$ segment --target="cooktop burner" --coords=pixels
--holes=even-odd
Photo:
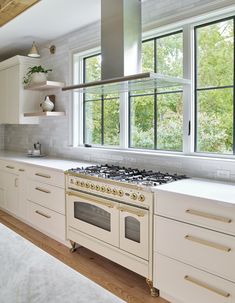
[[[185,175],[181,175],[157,172],[135,169],[122,167],[111,165],[101,165],[91,166],[84,168],[80,168],[70,169],[68,172],[88,175],[98,177],[115,180],[123,182],[138,184],[145,186],[156,186],[167,183],[187,178]]]

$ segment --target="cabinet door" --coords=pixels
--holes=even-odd
[[[16,174],[8,173],[4,173],[5,192],[5,205],[7,210],[12,213],[17,215],[18,211],[18,191],[19,179],[17,175]]]
[[[10,124],[18,124],[19,122],[19,112],[20,84],[21,78],[20,80],[19,71],[19,65],[15,65],[7,69],[7,95],[6,114],[7,120],[6,122]]]
[[[6,123],[7,111],[6,107],[7,103],[7,74],[6,70],[0,70],[0,124]]]

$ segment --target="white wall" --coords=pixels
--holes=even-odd
[[[223,178],[227,180],[235,181],[235,160],[221,160],[191,157],[173,156],[146,154],[140,154],[128,152],[112,151],[105,151],[97,149],[79,148],[73,148],[69,147],[69,106],[71,99],[71,92],[52,92],[50,93],[56,93],[56,102],[58,110],[66,110],[68,116],[56,118],[43,118],[39,126],[35,125],[5,125],[5,149],[24,151],[27,149],[32,148],[32,144],[37,141],[41,142],[45,153],[61,157],[77,159],[81,159],[93,162],[112,163],[133,167],[140,167],[150,169],[174,172],[185,173],[190,176],[213,178],[218,178],[218,170],[224,170],[220,173],[227,175]],[[73,50],[82,51],[93,47],[100,44],[100,25],[96,23],[51,42],[56,45],[56,55],[50,55],[48,49],[42,50],[42,62],[44,66],[54,69],[50,78],[54,80],[64,81],[67,85],[71,83],[71,76],[70,65],[71,59],[69,54]],[[212,1],[206,0],[150,0],[143,3],[143,24],[145,28],[159,20],[164,24],[165,20],[177,15],[178,17],[196,13],[202,8],[204,10],[208,9],[208,5],[217,4],[222,5],[225,0],[216,0]],[[1,139],[1,127],[0,129],[0,141]],[[226,0],[227,3],[232,1]]]

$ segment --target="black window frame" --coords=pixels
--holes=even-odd
[[[194,26],[194,61],[194,153],[217,155],[215,154],[224,155],[231,155],[229,154],[214,152],[198,151],[197,148],[198,139],[197,132],[198,128],[197,127],[198,113],[197,109],[198,109],[197,103],[198,104],[197,92],[200,91],[207,91],[211,90],[220,89],[232,88],[233,90],[233,144],[231,156],[235,155],[235,16],[230,16],[230,17],[219,19],[217,19],[213,21]],[[198,88],[197,85],[197,80],[198,76],[197,71],[198,71],[197,58],[197,28],[201,28],[218,23],[227,21],[229,20],[233,20],[233,85],[218,86],[214,86],[202,88]]]
[[[179,90],[173,90],[161,92],[157,92],[155,88],[153,93],[139,94],[140,95],[137,94],[131,95],[131,93],[128,94],[128,148],[132,149],[143,150],[161,151],[174,152],[183,152],[183,143],[182,146],[182,150],[173,150],[161,149],[157,148],[157,96],[159,95],[175,93],[182,93],[183,95],[183,89]],[[132,147],[131,144],[131,98],[133,97],[137,97],[139,96],[153,96],[154,98],[154,124],[153,128],[154,134],[154,145],[152,149],[143,147]],[[142,44],[146,42],[153,41],[154,41],[154,73],[157,73],[157,40],[166,37],[173,35],[182,33],[182,38],[183,36],[183,29],[175,31],[166,34],[157,36],[153,38],[147,39],[142,41]],[[183,142],[183,133],[182,135],[182,144]]]

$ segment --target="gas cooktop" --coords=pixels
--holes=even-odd
[[[183,179],[188,178],[184,175],[181,175],[158,172],[135,169],[110,165],[104,164],[106,165],[99,165],[91,166],[84,168],[75,168],[68,170],[68,173],[78,174],[82,174],[107,179],[115,180],[117,181],[131,183],[146,186],[156,186]]]

